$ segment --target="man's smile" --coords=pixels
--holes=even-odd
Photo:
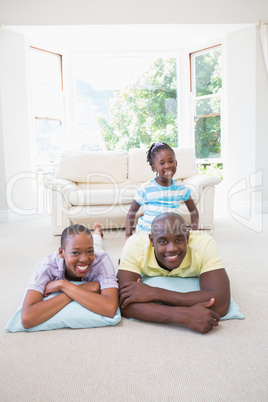
[[[175,254],[177,255],[164,255],[165,260],[169,261],[170,262],[176,261],[179,257],[179,254]]]

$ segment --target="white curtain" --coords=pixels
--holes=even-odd
[[[268,74],[268,23],[261,23],[260,27],[260,31],[262,46],[263,50],[264,58],[265,61],[267,74]]]

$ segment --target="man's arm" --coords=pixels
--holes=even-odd
[[[219,314],[209,309],[214,304],[214,299],[209,299],[203,302],[198,303],[189,307],[183,307],[176,305],[167,305],[154,302],[156,291],[161,289],[148,286],[136,281],[140,281],[140,275],[132,272],[118,269],[118,278],[120,290],[119,292],[120,298],[119,303],[121,307],[121,312],[123,316],[145,321],[167,323],[177,323],[182,324],[195,331],[205,333],[213,329],[214,326],[217,326],[220,318]],[[178,292],[173,292],[165,291],[175,295]]]
[[[120,286],[120,297],[119,304],[125,309],[130,303],[137,302],[157,302],[169,306],[174,306],[189,307],[204,302],[213,298],[215,301],[213,305],[213,310],[221,316],[226,315],[230,302],[230,295],[229,280],[224,268],[206,272],[200,276],[200,291],[196,291],[185,293],[178,292],[150,286],[140,283],[140,275],[128,272],[129,271],[118,271],[118,278]]]

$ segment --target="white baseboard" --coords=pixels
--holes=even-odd
[[[0,223],[9,222],[9,212],[7,211],[0,211]]]
[[[255,212],[260,213],[267,214],[268,212],[268,202],[264,202],[262,203],[255,203],[254,208],[255,208]]]
[[[27,220],[34,218],[40,217],[42,216],[37,214],[35,215],[30,215],[30,216],[26,214],[25,215],[14,213],[16,212],[8,211],[0,211],[0,223],[11,222]]]
[[[260,214],[267,214],[268,212],[268,202],[256,202],[252,204],[244,202],[242,203],[238,203],[234,205],[234,210],[239,211],[250,211],[250,209],[254,211],[255,213]],[[12,211],[0,211],[0,223],[26,220],[30,218],[35,218],[39,217],[44,216],[43,214],[27,215],[18,214]]]

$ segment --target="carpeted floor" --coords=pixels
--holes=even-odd
[[[228,214],[224,215],[217,213],[215,219],[215,226],[212,233],[220,248],[231,283],[232,296],[239,305],[246,319],[224,321],[210,333],[205,335],[197,334],[183,327],[131,321],[123,318],[120,324],[114,327],[75,330],[67,329],[30,333],[6,333],[3,328],[20,303],[29,278],[37,262],[46,255],[58,248],[60,238],[51,236],[49,218],[45,217],[0,224],[1,240],[1,278],[0,291],[1,309],[0,354],[1,358],[0,377],[0,401],[103,401],[160,401],[267,401],[268,390],[267,385],[268,372],[267,337],[268,330],[267,319],[268,294],[267,289],[268,268],[267,257],[268,233],[268,215],[264,215],[261,222],[262,228],[258,231],[238,222]],[[116,265],[124,242],[124,232],[105,232],[104,247]]]

